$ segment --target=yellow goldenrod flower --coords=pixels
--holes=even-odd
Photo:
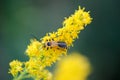
[[[81,9],[79,6],[79,9],[75,11],[75,13],[68,18],[65,18],[65,21],[63,23],[63,27],[58,29],[56,32],[48,33],[47,33],[45,37],[41,38],[41,41],[32,40],[31,43],[28,47],[26,51],[26,54],[30,57],[32,56],[36,56],[38,58],[42,58],[42,60],[40,59],[43,63],[44,61],[44,65],[49,66],[58,59],[58,57],[64,54],[66,55],[67,49],[69,47],[70,47],[75,39],[78,38],[78,34],[79,34],[81,30],[83,30],[86,25],[90,23],[92,19],[89,14],[90,13],[85,11],[84,12],[85,8]]]
[[[41,43],[38,41],[34,39],[35,40],[31,40],[31,43],[28,47],[26,51],[27,55],[30,57],[36,57],[34,56],[40,57],[40,49]]]
[[[28,73],[34,75],[32,74],[36,75],[35,74],[40,72],[43,68],[44,67],[40,66],[40,61],[35,59],[33,59],[31,58],[30,60],[25,63],[25,68],[26,68]]]
[[[74,39],[78,38],[78,35],[81,30],[85,28],[84,27],[88,24],[90,24],[92,19],[89,14],[89,12],[85,12],[85,10],[84,12],[85,8],[81,9],[79,6],[79,9],[75,11],[75,13],[68,18],[65,18],[65,21],[63,23],[63,27],[58,29],[57,32],[49,33],[49,36],[48,34],[44,37],[42,39],[45,44],[46,40],[50,40],[53,39],[57,42],[58,41],[65,42],[69,48],[69,46],[71,46],[74,40]]]
[[[9,72],[10,73],[14,76],[17,76],[19,72],[20,72],[24,69],[22,67],[23,63],[17,60],[13,60],[13,61],[9,63],[10,67]]]
[[[67,54],[67,50],[70,46],[74,46],[73,45],[74,40],[78,38],[78,34],[79,34],[81,30],[83,30],[86,25],[91,23],[92,18],[90,16],[89,12],[86,12],[84,7],[82,10],[79,6],[79,9],[75,11],[75,13],[69,17],[67,18],[63,21],[63,27],[59,28],[56,32],[47,33],[46,36],[45,36],[38,41],[36,39],[32,39],[30,45],[29,44],[25,52],[26,54],[29,58],[29,60],[23,63],[17,60],[14,60],[14,61],[10,63],[10,68],[11,68],[9,73],[11,73],[14,77],[14,80],[20,80],[31,77],[32,78],[35,80],[50,80],[52,79],[52,75],[49,71],[45,69],[48,66],[50,66],[59,59],[60,56],[65,55]],[[72,56],[71,56],[66,64],[68,64],[72,63],[71,67],[68,69],[72,69],[70,70],[73,71],[74,74],[71,74],[71,75],[67,72],[68,70],[64,61],[63,63],[65,66],[62,68],[59,69],[64,73],[62,75],[60,71],[60,73],[56,74],[56,80],[85,80],[85,79],[89,72],[89,64],[87,60],[82,56],[75,57],[74,55],[72,60],[71,59]],[[67,77],[69,76],[68,75],[73,76],[71,79]],[[72,61],[74,58],[75,58],[76,62]],[[73,70],[73,67],[75,67],[75,70]],[[58,75],[61,74],[61,77]],[[78,75],[80,76],[82,77],[78,77]],[[62,70],[67,69],[64,71]],[[17,77],[14,76],[16,76],[17,74]],[[65,74],[66,73],[68,74]]]
[[[45,78],[45,80],[51,80],[52,76],[50,72],[47,70],[45,70],[43,66],[45,65],[42,65],[40,61],[33,58],[29,58],[31,59],[25,63],[25,67],[28,74],[29,74],[34,78],[36,79],[34,80],[39,80],[43,78]]]
[[[65,57],[58,63],[56,71],[55,70],[54,80],[86,80],[89,74],[90,74],[91,68],[90,64],[88,60],[85,56],[74,53],[75,54],[70,55]]]

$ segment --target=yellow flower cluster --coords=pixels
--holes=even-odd
[[[90,74],[91,68],[90,64],[88,60],[85,56],[77,54],[78,53],[72,53],[74,54],[65,57],[58,63],[57,68],[54,75],[54,80],[86,80],[89,74]]]
[[[84,11],[85,9],[86,8],[81,9],[79,6],[79,9],[75,11],[75,13],[68,18],[65,18],[65,21],[63,23],[63,27],[58,29],[56,32],[48,33],[42,38],[38,42],[36,39],[32,39],[30,45],[28,45],[28,46],[25,53],[29,58],[29,60],[25,62],[14,61],[10,63],[10,68],[11,66],[10,72],[13,76],[16,75],[17,75],[19,79],[22,79],[21,75],[20,78],[17,73],[22,71],[23,70],[22,76],[26,77],[26,75],[28,75],[37,80],[39,80],[45,78],[47,78],[44,80],[51,80],[51,76],[49,71],[45,69],[48,66],[50,66],[59,59],[60,56],[65,55],[66,55],[67,51],[68,48],[73,45],[74,44],[72,44],[75,39],[78,38],[78,34],[79,34],[81,30],[83,30],[86,25],[91,23],[92,18],[90,17],[89,12]],[[23,64],[23,68],[22,66]]]
[[[83,30],[86,25],[91,23],[92,18],[90,17],[89,12],[84,11],[85,9],[86,8],[81,9],[79,6],[79,9],[75,11],[75,13],[68,18],[67,17],[63,23],[63,27],[58,29],[56,32],[48,33],[47,33],[45,37],[41,38],[41,41],[33,40],[32,40],[30,45],[28,47],[26,51],[26,54],[30,57],[32,56],[40,58],[41,62],[42,60],[46,66],[49,66],[58,59],[58,57],[62,55],[63,54],[65,54],[66,56],[67,48],[69,48],[70,47],[75,39],[78,38],[78,34],[79,34],[81,30]],[[62,47],[59,47],[58,44],[64,45],[62,44],[66,45],[66,48]],[[51,46],[47,44],[49,43],[47,42],[51,42],[52,43]],[[60,42],[62,43],[59,43]]]
[[[25,63],[25,66],[27,73],[31,75],[31,76],[36,78],[36,80],[38,79],[39,80],[43,78],[47,80],[51,80],[53,78],[51,77],[52,75],[49,71],[44,69],[44,66],[40,65],[42,63],[40,61],[32,58],[30,60]]]
[[[10,72],[13,76],[17,76],[21,71],[22,73],[23,68],[22,67],[23,63],[17,60],[14,60],[9,64],[11,69],[9,70],[9,74]]]
[[[37,42],[34,38],[34,40],[31,40],[31,43],[28,47],[26,51],[27,55],[30,57],[40,57],[41,52],[39,51],[41,51],[40,48],[41,44],[38,40]]]
[[[65,42],[69,48],[69,46],[71,46],[74,40],[74,39],[78,38],[78,34],[79,34],[81,30],[83,30],[86,25],[91,23],[92,18],[90,17],[89,12],[84,11],[85,9],[86,8],[81,9],[79,6],[79,9],[75,11],[75,13],[68,18],[65,18],[65,21],[63,23],[63,27],[58,29],[57,32],[49,33],[44,37],[42,39],[43,41],[42,42],[44,43],[48,40],[54,39],[54,41],[59,42],[57,41]]]

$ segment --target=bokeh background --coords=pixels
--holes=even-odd
[[[18,59],[22,61],[28,60],[25,54],[24,53],[26,48],[29,43],[31,38],[33,38],[33,34],[34,35],[39,38],[43,37],[47,32],[50,32],[58,30],[56,29],[62,26],[62,23],[64,19],[64,17],[67,17],[74,13],[75,9],[78,9],[78,6],[81,5],[81,7],[86,7],[86,10],[90,10],[91,14],[93,18],[93,22],[84,29],[79,35],[79,39],[77,39],[74,43],[74,47],[70,47],[72,48],[68,52],[76,51],[80,52],[84,55],[88,57],[92,65],[93,71],[91,75],[89,76],[89,80],[120,80],[120,70],[119,72],[120,66],[120,15],[120,7],[119,0],[0,0],[0,80],[12,80],[12,78],[10,74],[8,74],[9,64],[10,61],[14,59]]]

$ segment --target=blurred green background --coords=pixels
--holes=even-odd
[[[93,69],[93,71],[89,78],[89,80],[120,80],[120,70],[119,72],[120,64],[120,13],[120,7],[119,0],[1,0],[0,3],[0,80],[11,80],[12,76],[8,73],[9,66],[9,62],[14,59],[18,59],[22,61],[28,60],[25,54],[24,53],[26,48],[30,41],[29,40],[34,37],[31,36],[34,35],[39,38],[43,37],[47,32],[50,32],[58,30],[56,29],[62,26],[62,22],[64,19],[64,17],[67,17],[74,13],[75,9],[78,9],[78,6],[81,5],[81,7],[86,7],[86,10],[90,10],[91,14],[93,18],[93,22],[84,29],[79,35],[79,39],[77,39],[74,43],[74,47],[70,47],[72,48],[68,52],[74,51],[78,51],[85,55],[90,59]]]

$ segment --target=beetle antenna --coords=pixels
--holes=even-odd
[[[35,35],[31,34],[32,37],[38,41],[40,41]]]

